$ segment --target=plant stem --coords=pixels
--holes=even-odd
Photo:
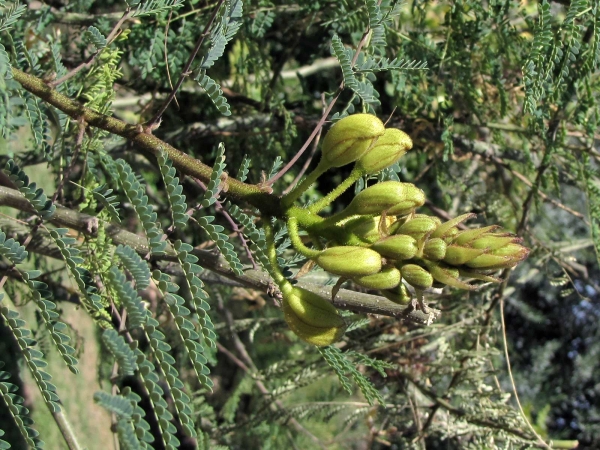
[[[343,193],[350,187],[359,179],[363,176],[363,171],[355,167],[347,178],[341,183],[337,187],[324,197],[315,203],[309,206],[308,209],[311,213],[317,214],[324,208]]]
[[[282,197],[281,202],[284,208],[289,208],[300,196],[304,192],[327,170],[330,168],[325,161],[321,159],[317,167],[293,189],[287,194]]]
[[[289,237],[295,249],[300,253],[308,258],[313,258],[319,255],[321,251],[317,250],[311,249],[305,246],[301,239],[299,235],[298,220],[294,217],[289,217],[287,224]]]

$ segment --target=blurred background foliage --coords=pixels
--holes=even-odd
[[[201,385],[187,362],[174,325],[156,288],[141,292],[173,348],[177,368],[194,407],[194,425],[209,448],[400,448],[459,449],[544,447],[530,429],[557,448],[600,448],[599,229],[600,211],[598,127],[599,116],[600,6],[597,0],[549,1],[480,0],[381,2],[247,0],[241,13],[222,28],[209,26],[224,19],[224,7],[242,8],[241,2],[151,1],[130,4],[140,15],[126,15],[125,1],[50,0],[22,2],[0,1],[1,72],[7,75],[9,64],[52,83],[83,63],[82,70],[55,88],[94,109],[134,124],[153,122],[203,33],[210,32],[154,135],[212,166],[223,142],[228,173],[234,177],[245,158],[251,160],[247,182],[265,182],[295,155],[318,123],[327,104],[339,95],[329,117],[368,111],[411,134],[415,147],[395,166],[378,177],[414,183],[427,193],[425,212],[445,219],[473,211],[479,224],[497,223],[521,236],[532,251],[527,260],[505,276],[508,281],[470,293],[450,289],[426,299],[443,314],[433,326],[419,326],[383,316],[352,316],[358,320],[339,347],[357,374],[347,393],[328,364],[320,351],[297,340],[287,329],[275,302],[264,293],[224,284],[203,272],[219,347],[205,350],[214,390]],[[15,158],[50,197],[61,186],[56,200],[63,206],[111,220],[88,192],[105,182],[117,192],[123,228],[136,232],[137,219],[108,167],[114,159],[125,158],[146,185],[146,193],[164,230],[172,224],[165,188],[154,159],[138,151],[126,140],[93,127],[86,129],[7,79],[1,81],[0,146],[4,159]],[[27,322],[47,360],[64,408],[83,445],[90,449],[113,446],[110,415],[93,402],[93,393],[110,390],[113,358],[100,341],[101,328],[110,326],[76,306],[80,299],[61,264],[32,247],[26,268],[40,270],[58,306],[80,363],[80,375],[69,374],[52,346],[21,279],[11,275],[11,264],[4,261],[5,290]],[[0,358],[22,397],[48,449],[65,446],[2,320]],[[78,236],[87,268],[99,275],[110,261],[110,242]],[[23,242],[31,214],[3,206],[0,229]],[[361,54],[350,70],[362,85],[340,90],[341,81],[349,81],[331,44],[336,39]],[[137,377],[124,377],[111,383],[137,391],[155,439],[154,448],[162,448],[156,419]],[[211,237],[194,225],[168,234],[203,249],[216,249]],[[351,170],[345,166],[323,178],[305,195],[305,200],[319,198],[338,184]],[[26,448],[5,405],[0,402],[0,428],[14,448]],[[507,372],[499,305],[503,305],[507,345],[517,391],[530,426],[522,419]],[[296,165],[273,185],[274,194],[282,194],[317,148],[312,145]],[[209,208],[229,237],[246,268],[253,267],[226,217]],[[190,207],[204,193],[193,180],[181,178]],[[281,253],[293,271],[302,266],[285,244],[282,229]],[[208,83],[206,75],[220,86],[221,93],[210,95],[193,78]],[[365,383],[376,387],[382,403],[365,397]],[[182,449],[197,445],[176,427]],[[341,210],[353,197],[349,191],[330,210]],[[302,279],[324,284],[323,273],[314,271]],[[381,70],[361,69],[361,60],[380,62]],[[221,56],[215,46],[223,35],[228,37]],[[91,260],[103,254],[95,269]],[[376,6],[382,17],[373,19]]]

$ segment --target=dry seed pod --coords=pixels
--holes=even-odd
[[[385,132],[385,126],[376,116],[368,114],[355,114],[343,118],[333,125],[324,138],[322,148],[322,159],[327,167],[340,167],[353,162],[357,160],[367,152],[380,136],[383,136]]]

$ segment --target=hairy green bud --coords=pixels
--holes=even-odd
[[[458,230],[456,228],[457,225],[468,219],[475,217],[475,214],[471,213],[467,213],[450,220],[444,223],[437,228],[430,236],[432,238],[446,238],[449,236],[458,234]]]
[[[369,217],[361,216],[360,217],[351,219],[343,224],[344,229],[353,234],[363,241],[369,243],[373,243],[380,239],[382,235],[382,226],[384,230],[391,225],[395,219],[394,217],[387,217],[383,218],[385,222],[381,224],[382,216]]]
[[[433,283],[433,278],[432,274],[422,267],[414,264],[405,264],[400,269],[402,277],[409,284],[417,289],[426,289],[431,287]]]
[[[449,286],[467,290],[472,290],[477,287],[464,282],[459,279],[460,273],[458,269],[450,267],[446,265],[430,261],[423,261],[429,271],[432,275],[435,281]]]
[[[389,215],[399,215],[404,213],[424,204],[425,200],[425,196],[422,190],[409,183],[403,183],[395,181],[387,181],[376,184],[365,189],[357,194],[345,211],[346,215],[358,214],[362,215],[381,214],[385,212]]]
[[[472,260],[486,252],[486,249],[478,249],[453,245],[447,246],[447,248],[445,257],[443,259],[445,263],[456,266],[464,264]]]
[[[413,237],[406,235],[394,235],[382,239],[373,244],[371,248],[383,256],[397,260],[404,260],[413,258],[416,254],[418,250],[418,246],[416,241]]]
[[[391,166],[397,162],[404,154],[412,148],[413,143],[409,136],[404,132],[398,129],[392,128],[388,128],[385,132],[369,150],[356,162],[356,166],[362,170],[366,174],[372,174]]]
[[[326,249],[313,259],[317,264],[325,270],[331,273],[349,278],[377,273],[381,270],[382,263],[380,254],[373,250],[366,248],[354,246],[338,246]]]
[[[440,238],[434,238],[426,241],[423,247],[423,257],[429,260],[434,261],[442,260],[446,254],[447,246],[445,242]]]
[[[322,148],[322,159],[328,167],[340,167],[358,160],[362,156],[369,150],[379,137],[384,135],[385,131],[385,126],[376,116],[368,114],[355,114],[343,118],[333,125],[324,138]]]
[[[374,274],[353,278],[354,282],[364,287],[371,289],[391,289],[395,287],[400,283],[401,279],[400,271],[396,268],[392,266],[388,266],[383,268],[380,272]]]
[[[399,285],[393,289],[381,290],[380,293],[389,300],[398,304],[405,305],[409,304],[411,300],[411,296],[406,287],[403,283],[399,283]]]
[[[426,235],[434,231],[438,226],[438,222],[437,218],[426,216],[421,216],[413,218],[407,221],[401,226],[396,230],[395,234],[412,236],[416,239],[420,239]]]

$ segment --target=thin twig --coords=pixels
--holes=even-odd
[[[78,131],[76,139],[75,147],[70,164],[64,172],[62,177],[56,190],[52,198],[52,203],[56,202],[57,199],[62,191],[65,182],[68,178],[75,165],[77,158],[82,146],[84,135],[85,135],[86,125],[84,121],[80,120],[78,124]]]
[[[106,39],[107,43],[105,47],[93,53],[87,60],[76,67],[60,78],[47,84],[51,87],[54,88],[71,78],[84,69],[91,67],[94,63],[96,59],[102,52],[102,51],[112,43],[124,22],[129,18],[132,9],[128,7],[114,27]]]
[[[213,11],[213,12],[209,20],[199,38],[183,69],[174,89],[172,89],[170,94],[154,116],[146,124],[147,128],[152,129],[159,120],[175,96],[187,76],[191,73],[190,69],[193,62],[204,42],[212,25],[215,20],[218,13],[225,0],[219,0]]]

